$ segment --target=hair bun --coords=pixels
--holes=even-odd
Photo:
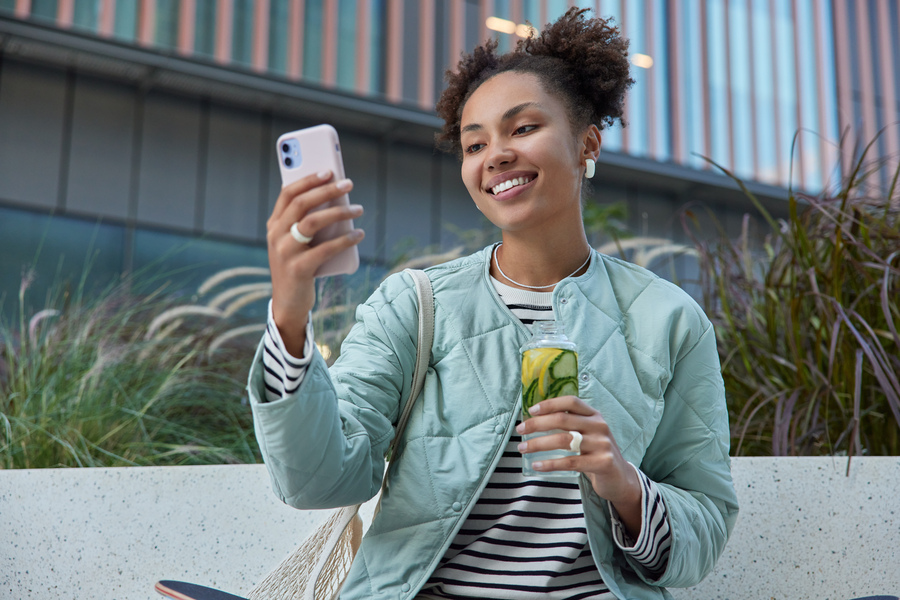
[[[527,72],[536,75],[549,91],[557,93],[566,104],[573,126],[580,128],[595,124],[602,129],[618,120],[624,125],[624,94],[634,82],[629,76],[628,43],[612,23],[612,19],[587,18],[588,9],[571,8],[553,24],[547,24],[541,32],[519,41],[515,50],[501,56],[496,55],[497,41],[490,40],[461,58],[456,72],[447,71],[448,86],[436,106],[437,114],[445,120],[444,129],[437,142],[446,149],[460,151],[460,121],[463,106],[470,95],[487,79],[505,71]]]
[[[588,8],[571,8],[553,24],[547,24],[538,36],[531,36],[518,42],[516,52],[536,56],[545,56],[560,59],[570,67],[589,100],[597,98],[620,89],[623,101],[625,90],[634,82],[630,78],[630,64],[628,58],[628,41],[621,37],[619,30],[612,23],[613,19],[587,18]],[[622,120],[622,107],[610,114],[605,110],[599,110],[596,120],[610,125],[616,119]]]

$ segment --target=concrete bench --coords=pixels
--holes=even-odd
[[[90,598],[139,600],[159,598],[152,588],[156,579],[183,579],[244,594],[328,516],[327,512],[294,510],[280,503],[270,491],[267,475],[262,465],[231,466],[0,471],[0,510],[5,528],[0,540],[0,599]],[[714,573],[694,589],[671,591],[677,599],[787,599],[808,598],[841,600],[875,594],[900,595],[900,457],[854,458],[849,477],[845,476],[847,459],[813,458],[742,458],[733,460],[733,472],[742,511],[737,528]],[[367,521],[374,506],[370,502],[362,513]]]

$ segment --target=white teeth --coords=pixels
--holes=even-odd
[[[523,185],[531,181],[530,177],[521,177],[517,178],[514,178],[501,183],[495,186],[491,190],[495,195],[516,186]]]

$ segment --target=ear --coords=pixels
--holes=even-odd
[[[599,128],[592,123],[585,131],[582,138],[582,150],[581,157],[582,161],[588,159],[597,160],[600,154],[602,138]]]

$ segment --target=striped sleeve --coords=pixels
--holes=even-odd
[[[309,316],[302,359],[294,357],[287,352],[274,320],[270,301],[268,311],[267,326],[263,338],[264,351],[263,356],[265,391],[265,402],[273,402],[279,400],[297,391],[302,381],[312,357],[313,347],[313,331],[311,315]]]
[[[667,566],[671,541],[671,537],[666,508],[656,484],[632,464],[639,477],[642,489],[642,519],[641,530],[636,540],[630,537],[611,503],[609,507],[612,519],[614,540],[617,546],[645,568],[652,577],[657,578],[662,575]]]

